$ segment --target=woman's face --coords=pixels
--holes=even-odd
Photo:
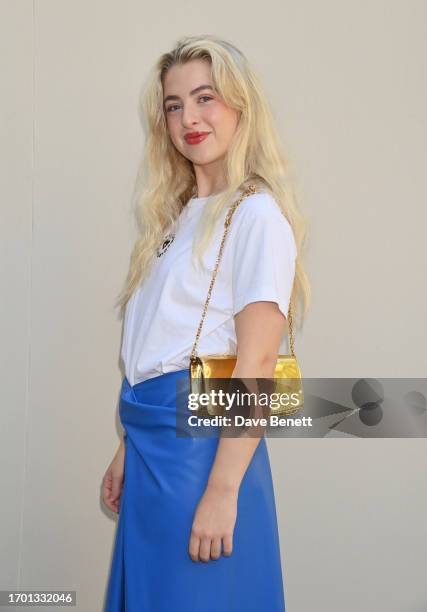
[[[208,61],[196,59],[181,65],[173,65],[165,75],[163,83],[163,91],[164,111],[167,125],[171,140],[179,152],[196,165],[205,165],[224,158],[236,129],[240,113],[226,105],[216,92],[211,79],[211,67]],[[199,138],[196,133],[203,133]],[[191,134],[196,136],[191,139]]]

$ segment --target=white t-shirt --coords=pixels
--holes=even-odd
[[[208,196],[191,198],[166,236],[148,276],[134,292],[126,305],[123,340],[121,353],[127,379],[132,386],[146,379],[172,371],[188,368],[190,355],[202,314],[224,229],[225,211],[214,233],[215,238],[203,255],[207,270],[196,270],[191,261],[193,235],[202,211],[208,200]],[[229,353],[237,354],[236,337],[233,317],[249,303],[257,301],[275,301],[286,317],[294,279],[297,250],[291,226],[273,197],[265,192],[258,192],[245,198],[234,212],[227,236],[197,348],[197,355]],[[287,353],[283,347],[284,335],[280,352]]]

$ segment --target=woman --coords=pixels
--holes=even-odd
[[[137,208],[141,234],[134,247],[127,282],[119,303],[125,311],[122,355],[125,371],[121,393],[120,417],[126,433],[103,479],[103,501],[119,516],[105,606],[106,612],[236,612],[283,612],[285,607],[275,502],[267,447],[264,437],[179,438],[175,428],[177,382],[188,381],[190,354],[207,295],[228,210],[248,184],[256,185],[257,191],[243,200],[233,214],[198,346],[198,354],[238,354],[232,378],[272,378],[286,324],[289,301],[300,297],[307,311],[309,284],[299,259],[305,225],[288,182],[287,166],[277,144],[272,118],[258,82],[244,55],[231,44],[214,36],[186,37],[157,61],[145,90],[144,109],[148,124],[148,136],[138,184]]]

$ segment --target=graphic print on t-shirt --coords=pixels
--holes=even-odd
[[[170,233],[165,236],[165,239],[161,246],[162,247],[158,247],[157,252],[157,257],[161,257],[166,251],[175,238],[175,234]]]

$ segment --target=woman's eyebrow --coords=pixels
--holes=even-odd
[[[196,88],[191,91],[190,90],[190,95],[194,95],[202,90],[207,89],[209,89],[213,91],[213,87],[211,85],[207,84],[202,84]],[[175,95],[168,95],[163,101],[164,105],[168,100],[180,100],[179,96]]]

